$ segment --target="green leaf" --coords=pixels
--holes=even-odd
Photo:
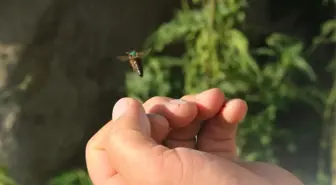
[[[336,35],[336,20],[332,19],[333,20],[329,20],[324,23],[321,30],[321,35],[325,37],[328,37],[328,35],[331,35],[332,40],[335,42],[336,40],[335,41]]]
[[[311,80],[315,81],[316,79],[317,78],[315,73],[311,66],[302,58],[301,57],[297,57],[299,58],[295,58],[297,59],[293,61],[293,65],[299,69],[300,70],[306,73]]]
[[[273,49],[264,47],[260,48],[259,48],[255,50],[255,53],[259,55],[273,56],[277,55],[276,54]]]

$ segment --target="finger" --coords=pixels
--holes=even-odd
[[[188,124],[186,124],[186,126],[173,129],[168,135],[165,141],[164,140],[165,145],[169,148],[174,148],[181,147],[195,149],[196,147],[196,135],[199,129],[200,126],[201,125],[193,122],[197,116],[197,113],[193,118],[192,120],[188,120]],[[180,99],[185,100],[188,102],[193,102],[187,100],[194,100],[190,98],[186,98],[186,96],[185,96]]]
[[[220,89],[216,88],[213,88],[208,90],[204,91],[199,94],[195,95],[188,95],[184,97],[183,98],[183,99],[196,103],[198,110],[198,114],[194,121],[197,122],[201,122],[205,120],[209,119],[216,115],[223,105],[225,100],[225,98],[224,94]]]
[[[171,129],[169,126],[169,123],[167,119],[160,115],[156,114],[148,114],[147,116],[149,120],[151,127],[151,136],[157,143],[161,144],[163,141],[167,136]]]
[[[245,101],[238,99],[234,99],[229,101],[228,101],[218,115],[204,124],[201,131],[198,136],[198,141],[197,145],[198,149],[202,151],[211,153],[234,160],[237,157],[235,140],[238,122],[242,120],[245,116],[247,111],[247,105]]]
[[[161,143],[165,137],[166,137],[170,130],[170,128],[168,120],[162,116],[161,116],[158,114],[147,114],[147,116],[150,122],[151,130],[151,135],[154,140],[159,143]],[[113,108],[113,113],[112,117],[115,119],[116,119],[121,115],[124,110],[115,108],[114,110]]]
[[[191,122],[195,117],[197,113],[197,110],[195,104],[181,100],[172,99],[167,97],[155,97],[150,99],[144,103],[144,107],[146,111],[146,113],[152,113],[161,115],[167,119],[170,125],[170,127],[174,128],[178,128],[183,127]]]
[[[185,130],[184,127],[192,122],[197,114],[197,109],[195,104],[193,103],[181,100],[176,100],[164,97],[154,97],[147,101],[144,105],[147,112],[152,113],[163,115],[169,121],[170,125],[174,128],[170,131],[184,130],[182,136],[185,135],[187,136],[190,135],[189,132],[193,132],[193,130]],[[189,137],[179,138],[181,139],[177,142],[174,140],[168,140],[166,139],[164,143],[167,147],[171,148],[178,147],[182,147],[193,148],[195,145],[195,140],[193,137],[189,138]]]
[[[156,162],[160,163],[162,159],[162,153],[169,149],[157,144],[151,137],[151,128],[150,123],[140,102],[129,98],[125,98],[120,100],[115,104],[115,109],[124,110],[113,123],[113,125],[106,136],[103,148],[107,150],[111,164],[121,176],[126,177],[129,182],[140,182],[147,178],[146,174],[154,173],[157,168],[155,167]],[[145,174],[144,171],[144,166],[146,166]]]
[[[172,148],[177,147],[181,147],[195,148],[196,144],[196,139],[195,137],[199,131],[201,126],[201,122],[210,118],[214,116],[220,109],[223,104],[224,100],[224,95],[219,89],[215,88],[203,92],[199,94],[195,95],[187,95],[181,98],[184,100],[195,103],[197,107],[197,115],[191,123],[186,126],[181,128],[175,129],[170,132],[166,141],[167,145]]]

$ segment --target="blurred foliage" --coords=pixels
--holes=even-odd
[[[16,185],[15,181],[12,179],[8,177],[6,168],[0,168],[0,185]]]
[[[56,177],[54,177],[46,184],[51,185],[93,185],[86,171],[82,169],[74,169],[76,170],[67,171]],[[2,169],[0,171],[0,185],[18,185],[15,181],[9,178],[6,170]]]
[[[313,50],[317,45],[324,44],[331,44],[336,43],[336,21],[334,20],[327,20],[322,26],[320,35],[314,38],[313,42],[315,47],[312,47]],[[334,82],[333,80],[333,85],[329,94],[327,98],[326,99],[326,107],[325,111],[324,116],[326,119],[330,119],[332,116],[333,107],[336,101],[336,56],[335,56],[327,67],[327,71],[331,72],[333,74]]]
[[[144,77],[140,78],[133,72],[128,73],[126,83],[128,91],[128,95],[144,101],[153,96],[164,96],[179,97],[185,94],[196,93],[210,88],[217,87],[224,91],[227,98],[238,97],[246,100],[249,106],[249,112],[239,129],[237,142],[240,156],[249,161],[260,161],[277,162],[273,143],[276,138],[286,139],[288,151],[294,152],[296,148],[288,131],[284,129],[275,128],[276,119],[279,111],[286,111],[292,101],[301,101],[314,108],[319,114],[327,119],[331,117],[333,105],[336,101],[336,83],[335,79],[332,90],[318,88],[315,83],[318,81],[318,77],[307,61],[318,46],[336,42],[336,20],[328,20],[321,27],[321,33],[313,39],[310,45],[305,44],[302,40],[279,33],[271,33],[265,41],[265,45],[257,48],[251,47],[244,29],[246,25],[245,18],[245,9],[248,5],[247,0],[193,0],[193,8],[184,1],[182,8],[171,21],[160,26],[157,30],[148,40],[144,47],[152,52],[145,58]],[[51,180],[49,185],[87,185],[91,184],[86,172],[82,170],[76,170],[64,174]],[[177,45],[183,45],[184,51],[180,56],[164,55],[168,49]],[[13,182],[0,172],[0,185],[12,185]],[[324,172],[317,175],[321,185],[330,183]],[[329,65],[329,73],[336,72],[336,56]],[[298,77],[305,80],[298,82]]]
[[[92,183],[86,171],[82,169],[78,169],[67,172],[66,172],[57,177],[53,178],[48,184],[49,185],[92,185]]]
[[[285,130],[275,130],[275,121],[278,111],[287,109],[290,102],[299,100],[313,106],[322,116],[328,91],[324,91],[313,85],[318,78],[312,68],[306,60],[318,45],[333,41],[334,36],[328,36],[334,28],[335,21],[327,21],[323,27],[321,35],[317,36],[309,47],[300,40],[280,33],[272,33],[266,40],[265,46],[257,48],[250,47],[248,38],[244,35],[245,14],[244,10],[248,2],[244,0],[209,0],[207,1],[194,1],[195,5],[201,5],[199,9],[189,7],[186,3],[173,20],[161,26],[147,42],[146,48],[151,48],[152,52],[146,59],[144,78],[139,78],[133,73],[128,74],[127,85],[129,95],[144,100],[156,95],[177,97],[184,94],[195,93],[211,88],[217,87],[223,90],[227,97],[239,97],[244,99],[248,102],[250,111],[245,119],[245,123],[240,126],[238,143],[240,155],[247,160],[260,160],[276,162],[272,145],[273,138],[279,136],[289,136]],[[184,44],[185,52],[180,56],[164,56],[165,49],[176,43]],[[304,83],[296,82],[299,75],[307,77]],[[295,146],[288,140],[288,149],[295,150]],[[332,105],[334,94],[328,100],[328,105]],[[258,61],[263,60],[263,65]]]
[[[336,147],[334,142],[336,123],[334,119],[335,113],[336,91],[336,57],[334,52],[334,56],[330,63],[327,67],[326,71],[330,72],[332,75],[334,80],[333,81],[332,87],[328,95],[325,99],[325,107],[323,116],[324,120],[324,124],[322,130],[322,135],[320,139],[320,156],[317,162],[318,168],[316,176],[317,182],[322,185],[327,184],[331,184],[330,181],[329,173],[325,171],[325,167],[327,162],[321,154],[323,153],[327,153],[328,149]],[[336,20],[328,20],[322,25],[321,30],[321,34],[314,38],[313,42],[315,47],[320,44],[332,44],[336,43]],[[336,164],[336,156],[331,155],[331,160],[330,160],[332,164]],[[335,150],[334,148],[330,150]],[[333,168],[333,165],[330,166]]]

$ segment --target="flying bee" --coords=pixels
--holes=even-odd
[[[135,72],[141,77],[143,76],[143,72],[142,57],[148,52],[138,52],[134,50],[125,53],[128,55],[124,56],[118,56],[117,59],[119,59],[121,61],[126,61],[128,60],[134,72]]]

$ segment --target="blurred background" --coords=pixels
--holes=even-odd
[[[0,0],[0,185],[91,185],[85,166],[85,145],[89,138],[105,123],[111,118],[112,107],[117,99],[124,96],[130,96],[144,101],[153,96],[167,96],[178,98],[185,94],[198,92],[215,87],[222,89],[229,98],[239,97],[248,101],[249,111],[244,122],[240,124],[238,141],[239,153],[243,159],[251,161],[263,161],[275,163],[295,174],[308,185],[336,185],[336,112],[333,105],[336,101],[336,62],[335,47],[336,37],[335,0],[284,0],[280,1],[262,0],[131,0],[25,0]],[[144,78],[131,71],[129,63],[119,61],[115,58],[132,49],[151,52],[144,59]]]

